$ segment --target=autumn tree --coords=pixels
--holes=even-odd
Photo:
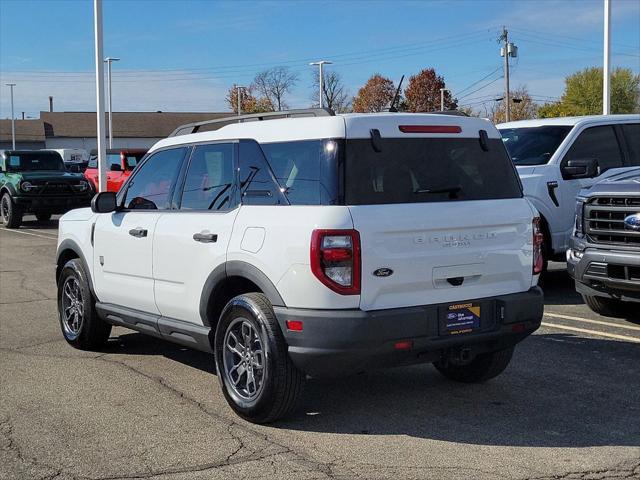
[[[256,98],[253,94],[253,89],[250,87],[242,87],[240,96],[241,104],[241,113],[257,113],[273,111],[273,107],[268,99],[264,97]],[[229,90],[225,98],[226,102],[234,113],[238,113],[238,89],[236,85],[233,85]]]
[[[272,105],[274,110],[280,111],[288,107],[285,101],[285,97],[289,94],[298,81],[298,75],[286,67],[280,67],[272,68],[261,72],[257,74],[251,87],[258,92],[259,96],[265,98]]]
[[[404,107],[406,111],[413,112],[431,112],[441,109],[441,89],[445,89],[445,83],[443,77],[437,75],[433,67],[428,69],[424,69],[417,74],[410,77],[409,82],[404,92]],[[453,110],[457,108],[457,100],[453,98],[448,90],[444,91],[444,110]]]
[[[379,74],[374,74],[358,92],[353,99],[353,111],[362,113],[367,112],[379,112],[388,107],[393,99],[396,91],[393,81]]]
[[[350,96],[342,80],[342,77],[336,72],[332,71],[324,74],[323,85],[323,105],[338,113],[344,113],[350,111]],[[319,73],[316,69],[314,73],[312,86],[313,90],[311,97],[314,107],[319,107],[318,97],[319,83]]]
[[[565,89],[559,102],[549,104],[543,107],[540,112],[541,117],[580,115],[594,115],[602,113],[603,81],[603,69],[598,67],[590,67],[565,77]],[[632,70],[627,68],[615,68],[611,74],[611,112],[617,114],[638,112],[640,97],[640,75],[634,74]]]
[[[510,121],[522,120],[536,118],[537,114],[538,106],[532,99],[525,85],[511,91],[510,96],[511,103],[510,108]],[[490,117],[494,123],[502,123],[506,121],[505,102],[504,98],[492,105],[490,112]]]

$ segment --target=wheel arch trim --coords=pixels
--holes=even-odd
[[[64,252],[71,251],[75,253],[78,259],[82,262],[87,278],[89,284],[89,288],[93,296],[97,299],[96,293],[95,293],[91,271],[84,255],[78,243],[71,239],[65,239],[59,244],[56,254],[56,276],[55,280],[57,286],[61,271],[64,266],[60,264]]]

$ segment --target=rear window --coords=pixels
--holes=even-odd
[[[488,139],[488,152],[482,149],[478,138],[381,138],[379,153],[374,149],[371,139],[355,139],[346,141],[345,178],[345,203],[349,205],[436,202],[517,198],[522,196],[520,185],[514,168],[501,141],[497,139]]]

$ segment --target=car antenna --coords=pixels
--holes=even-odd
[[[402,76],[397,89],[394,97],[391,103],[389,110],[389,112],[398,112],[398,110],[395,106],[395,103],[399,100],[400,90],[404,79],[404,75],[402,75]]]

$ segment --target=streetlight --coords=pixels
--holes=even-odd
[[[112,141],[113,137],[112,130],[112,70],[111,68],[112,62],[119,61],[120,58],[111,57],[107,57],[104,61],[107,65],[108,77],[108,119],[109,141],[109,148],[113,148]]]
[[[444,111],[444,94],[445,92],[449,92],[449,90],[444,88],[440,88],[440,103],[441,103],[440,107],[440,111]]]
[[[11,115],[12,137],[12,149],[14,150],[16,149],[15,136],[15,126],[14,103],[14,92],[13,94],[15,83],[7,83],[6,86],[9,86],[11,91],[10,98],[11,96]]]
[[[320,108],[323,108],[323,65],[328,64],[332,64],[332,62],[324,60],[313,62],[309,63],[310,66],[319,66],[319,104]]]
[[[244,86],[236,85],[237,101],[237,113],[239,117],[242,113],[241,112],[242,108],[241,105],[241,101],[242,89],[243,89],[247,88]]]
[[[94,28],[96,83],[96,128],[97,132],[96,143],[98,155],[98,190],[102,192],[107,190],[106,155],[104,121],[104,72],[103,49],[102,1],[103,0],[94,0]]]

